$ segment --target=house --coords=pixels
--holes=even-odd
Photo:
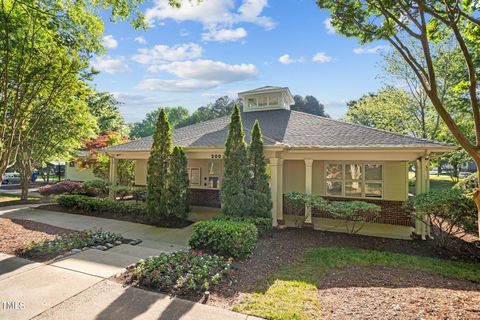
[[[80,150],[76,152],[76,157],[71,159],[66,163],[65,168],[65,179],[77,181],[86,181],[90,180],[99,179],[95,176],[92,168],[83,168],[79,159],[83,159],[89,156],[88,151]]]
[[[287,192],[297,191],[321,195],[328,199],[341,201],[362,200],[380,205],[382,209],[381,217],[369,222],[360,232],[371,235],[409,239],[413,231],[425,238],[429,231],[425,224],[414,220],[402,207],[408,196],[408,162],[414,160],[418,170],[416,185],[417,193],[425,192],[429,190],[428,164],[430,155],[448,152],[455,148],[451,145],[412,137],[290,110],[294,102],[289,88],[269,86],[238,93],[243,103],[242,120],[247,142],[250,142],[250,132],[255,120],[259,121],[263,135],[265,156],[269,164],[273,205],[272,213],[274,226],[296,226],[300,224],[318,229],[343,231],[344,225],[324,213],[312,212],[306,208],[300,217],[293,215],[282,199]],[[174,129],[172,134],[173,144],[184,147],[186,152],[192,193],[192,205],[215,207],[220,207],[219,189],[222,182],[224,146],[229,126],[229,116]],[[115,180],[116,159],[136,159],[135,184],[146,185],[147,162],[153,137],[146,138],[106,148],[105,152],[111,159],[111,179]]]

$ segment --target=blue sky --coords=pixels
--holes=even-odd
[[[346,110],[345,102],[377,89],[383,85],[377,77],[379,70],[376,64],[382,58],[378,53],[386,46],[377,42],[361,47],[355,39],[348,39],[335,33],[328,25],[328,12],[320,11],[313,0],[205,0],[198,5],[187,1],[180,10],[167,7],[167,0],[148,1],[143,7],[151,27],[146,31],[136,31],[127,23],[121,22],[114,24],[105,19],[104,43],[108,51],[104,56],[93,58],[92,63],[100,72],[93,83],[98,90],[112,92],[122,104],[121,111],[127,122],[139,121],[148,112],[160,106],[184,106],[192,111],[224,95],[235,97],[237,92],[267,85],[289,86],[293,94],[314,95],[324,104],[327,112],[334,118],[344,117]]]

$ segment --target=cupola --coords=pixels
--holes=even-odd
[[[239,98],[243,101],[243,111],[246,112],[262,111],[282,109],[290,110],[290,106],[294,104],[294,100],[292,95],[288,87],[265,86],[255,89],[238,93]]]

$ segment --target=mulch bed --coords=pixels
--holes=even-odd
[[[49,204],[36,207],[36,209],[47,210],[59,212],[75,214],[110,219],[125,221],[129,222],[145,224],[159,227],[170,228],[183,228],[191,225],[194,221],[184,220],[172,220],[152,222],[145,217],[133,216],[124,216],[112,213],[106,212],[86,212],[84,211],[65,208],[55,203],[53,204]]]
[[[349,247],[385,251],[445,259],[459,259],[459,254],[452,255],[452,252],[440,249],[433,240],[421,241],[415,241],[391,239],[322,231],[303,229],[286,229],[284,230],[275,230],[273,237],[258,240],[254,255],[248,260],[234,262],[233,270],[229,283],[225,283],[218,288],[210,295],[209,304],[225,307],[232,305],[238,297],[238,293],[251,291],[257,282],[266,276],[275,272],[280,267],[299,258],[305,250],[317,247]],[[480,248],[476,248],[477,255],[465,255],[462,260],[472,262],[480,262]]]
[[[451,279],[417,270],[413,272],[407,269],[379,267],[364,267],[357,266],[338,270],[333,270],[324,277],[319,285],[319,296],[323,318],[328,319],[480,319],[480,284],[461,280]]]
[[[16,255],[22,255],[21,253],[24,248],[33,242],[40,242],[46,240],[53,240],[57,235],[73,233],[75,231],[37,222],[26,220],[16,219],[0,218],[0,252]],[[35,260],[40,261],[48,261],[61,253],[53,253],[35,257]]]

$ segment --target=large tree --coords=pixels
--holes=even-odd
[[[232,112],[227,139],[225,147],[224,162],[224,169],[223,180],[221,184],[221,204],[222,210],[225,215],[236,216],[241,216],[248,215],[249,211],[249,205],[247,199],[247,194],[249,179],[247,148],[244,135],[239,106],[235,105]]]
[[[324,105],[319,102],[314,96],[308,95],[304,97],[303,97],[299,95],[295,95],[294,98],[295,104],[290,108],[293,110],[299,111],[307,113],[325,117],[329,117],[329,115],[325,113],[324,106]]]
[[[129,128],[126,124],[119,110],[120,102],[116,100],[112,93],[106,92],[100,92],[94,91],[87,97],[86,101],[91,114],[97,119],[97,135],[105,135],[108,131],[118,132],[125,135],[129,134]]]
[[[153,136],[153,140],[147,167],[147,211],[149,216],[153,219],[163,219],[167,217],[170,209],[169,205],[171,202],[171,194],[168,183],[169,177],[169,164],[171,159],[172,147],[172,134],[170,125],[165,111],[162,109],[159,114],[155,131]]]
[[[349,37],[356,37],[363,43],[379,40],[387,41],[403,58],[419,81],[435,109],[459,144],[474,160],[480,169],[480,108],[478,90],[478,64],[475,64],[475,56],[478,52],[480,41],[480,22],[479,5],[477,1],[452,1],[400,0],[396,1],[384,0],[366,0],[362,1],[340,0],[316,0],[321,9],[329,9],[331,13],[331,22],[336,31]],[[463,131],[460,124],[462,120],[455,117],[442,98],[438,77],[439,71],[433,60],[435,53],[435,44],[451,36],[461,52],[463,72],[455,85],[458,95],[464,97],[468,102],[475,139],[470,141],[467,133]],[[414,55],[411,50],[410,43],[416,43],[421,49],[421,55]],[[474,199],[480,212],[480,192],[478,188],[474,193]]]
[[[90,113],[85,103],[82,103],[81,97],[75,96],[61,98],[61,104],[55,101],[39,114],[35,113],[32,117],[32,122],[27,123],[28,135],[24,135],[20,143],[19,151],[17,155],[17,165],[19,169],[21,180],[21,199],[27,199],[29,183],[33,169],[42,167],[46,162],[67,159],[78,149],[82,147],[82,139],[90,138],[94,135],[95,123],[95,119]],[[41,125],[34,125],[37,121]]]
[[[0,30],[0,175],[16,160],[22,141],[40,124],[34,120],[36,115],[46,111],[52,103],[57,103],[60,96],[75,96],[77,92],[93,74],[89,70],[89,60],[93,54],[100,54],[104,52],[101,37],[104,29],[99,10],[108,9],[112,19],[130,19],[136,28],[146,25],[138,7],[139,1],[135,0],[63,1],[48,0],[35,2],[29,1],[0,0],[0,22],[2,26]]]
[[[205,106],[200,107],[196,110],[188,117],[179,123],[178,126],[181,127],[205,121],[225,116],[230,115],[232,111],[235,104],[239,104],[240,101],[237,99],[232,99],[227,96],[224,96],[217,99],[216,101]]]
[[[164,110],[172,127],[176,127],[186,119],[188,118],[189,112],[187,108],[180,106],[175,107],[162,107],[148,113],[146,115],[145,119],[140,122],[133,123],[130,134],[131,138],[139,138],[148,136],[153,135],[156,125],[160,110]]]
[[[260,126],[258,121],[256,121],[252,129],[251,138],[251,142],[248,148],[248,160],[250,175],[250,181],[248,187],[248,201],[250,205],[250,210],[249,214],[252,216],[271,217],[272,204],[271,191],[269,184],[269,176],[267,172],[267,164],[265,159],[263,147],[264,147]]]

